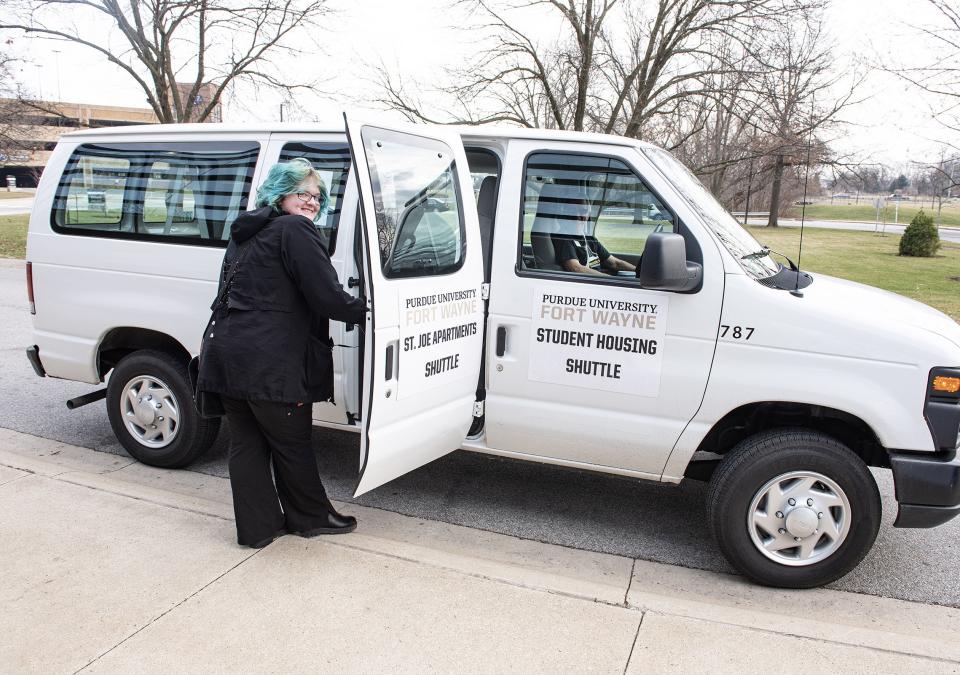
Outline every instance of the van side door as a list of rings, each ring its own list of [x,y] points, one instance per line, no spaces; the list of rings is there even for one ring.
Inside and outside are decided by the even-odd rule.
[[[459,135],[443,128],[365,124],[346,118],[363,216],[365,283],[370,308],[365,323],[361,460],[361,478],[355,494],[361,494],[460,447],[471,423],[481,360],[483,321],[483,265],[478,221],[468,164]]]
[[[724,271],[718,249],[688,206],[635,146],[602,143],[516,140],[509,144],[501,190],[501,204],[516,204],[508,211],[501,207],[493,244],[493,281],[490,289],[486,408],[486,445],[492,450],[519,457],[659,479],[671,450],[702,402],[714,354],[724,286]],[[685,237],[687,259],[703,265],[702,286],[686,293],[643,289],[634,271],[651,233],[672,231]]]

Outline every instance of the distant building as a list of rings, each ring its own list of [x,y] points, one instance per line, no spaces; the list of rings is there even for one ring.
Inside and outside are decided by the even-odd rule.
[[[0,189],[6,185],[6,176],[14,176],[19,187],[35,187],[40,174],[61,134],[78,129],[158,123],[158,118],[152,109],[77,103],[44,101],[26,116],[15,132],[20,148],[12,151],[7,155],[0,154]],[[211,84],[203,84],[198,92],[190,122],[195,122],[217,89]],[[204,122],[222,122],[222,105],[218,103]],[[177,89],[181,97],[187,96],[193,88],[193,84],[177,83]]]
[[[157,123],[157,118],[152,109],[60,102],[42,102],[43,110],[37,108],[25,117],[16,134],[21,149],[12,151],[8,156],[0,154],[0,185],[5,185],[5,176],[15,176],[19,187],[36,187],[38,178],[61,134],[78,129]]]

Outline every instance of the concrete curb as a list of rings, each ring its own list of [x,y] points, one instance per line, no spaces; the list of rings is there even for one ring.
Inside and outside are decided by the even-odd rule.
[[[758,587],[738,577],[574,549],[348,504],[346,508],[362,522],[358,533],[327,539],[323,543],[426,565],[514,586],[630,609],[848,646],[951,662],[960,661],[960,641],[954,628],[960,623],[960,610],[827,589],[788,591]],[[232,521],[229,481],[193,472],[154,469],[131,460],[0,428],[0,465],[74,484],[172,508]]]
[[[822,588],[802,591],[766,588],[749,583],[741,577],[653,563],[637,560],[627,606],[642,610],[754,629],[787,636],[802,637],[826,642],[870,648],[875,650],[915,655],[947,661],[960,661],[960,643],[955,628],[960,617],[960,610]]]

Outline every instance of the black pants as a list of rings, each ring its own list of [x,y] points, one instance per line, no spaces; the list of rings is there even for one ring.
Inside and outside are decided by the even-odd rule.
[[[230,432],[229,469],[239,545],[249,545],[264,540],[280,530],[297,532],[325,526],[327,514],[334,510],[327,496],[319,475],[311,443],[311,403],[296,404],[236,399],[223,396],[223,401]],[[271,477],[271,459],[276,485]]]

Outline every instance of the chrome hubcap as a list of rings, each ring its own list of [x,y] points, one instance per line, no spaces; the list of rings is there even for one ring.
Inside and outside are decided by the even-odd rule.
[[[124,387],[121,399],[121,412],[127,428],[133,438],[143,445],[150,448],[162,448],[173,442],[179,430],[179,404],[167,385],[157,378],[150,376],[137,376],[128,381]]]
[[[836,551],[848,535],[851,521],[851,508],[849,500],[838,484],[823,474],[805,471],[783,473],[769,481],[757,491],[748,509],[747,525],[753,543],[764,556],[780,564],[791,566],[805,566],[824,560]]]

